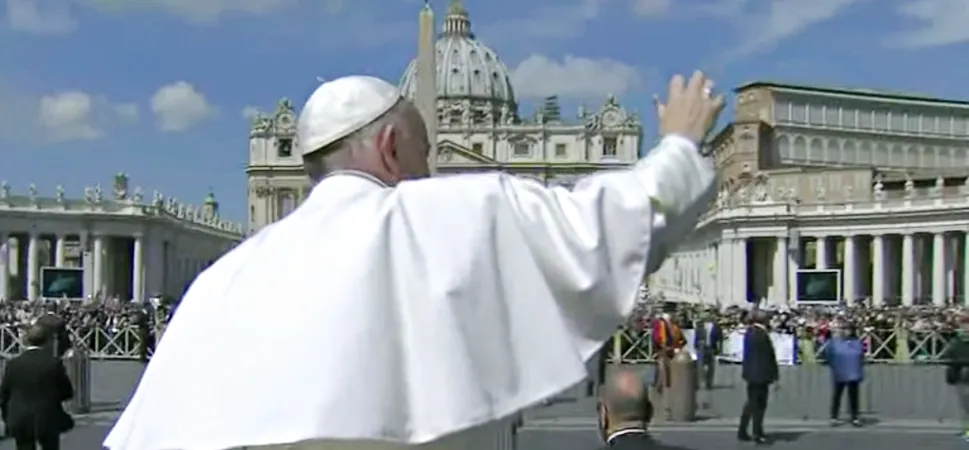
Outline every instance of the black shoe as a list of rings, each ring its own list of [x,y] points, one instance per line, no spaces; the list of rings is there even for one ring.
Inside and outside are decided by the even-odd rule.
[[[765,436],[757,436],[753,438],[753,442],[758,445],[765,445],[770,444]]]
[[[738,440],[743,442],[747,442],[752,441],[752,440],[751,436],[747,433],[742,431],[737,433],[737,438]]]

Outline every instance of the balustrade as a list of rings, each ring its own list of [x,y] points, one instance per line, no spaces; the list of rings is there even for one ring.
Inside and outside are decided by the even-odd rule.
[[[191,205],[155,191],[150,199],[146,199],[142,189],[136,187],[133,191],[129,190],[129,180],[127,175],[120,173],[115,176],[111,196],[106,195],[100,185],[85,187],[81,198],[68,197],[63,186],[57,186],[53,197],[44,197],[35,185],[30,185],[25,194],[15,193],[6,181],[0,182],[0,211],[12,211],[28,213],[41,213],[62,214],[85,213],[164,217],[195,226],[241,236],[244,230],[243,224],[226,220],[219,217],[218,203],[211,191],[207,196],[202,206]]]

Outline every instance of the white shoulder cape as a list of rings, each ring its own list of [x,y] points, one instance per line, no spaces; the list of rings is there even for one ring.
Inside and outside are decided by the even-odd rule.
[[[111,450],[213,450],[304,442],[304,448],[366,448],[360,440],[371,442],[374,449],[398,445],[448,442],[456,432],[480,430],[581,381],[587,375],[584,364],[630,312],[647,268],[657,268],[667,249],[688,233],[712,195],[713,171],[688,142],[669,137],[634,169],[589,177],[571,192],[497,173],[425,179],[387,188],[359,175],[337,175],[320,182],[298,210],[247,240],[203,272],[189,289],[130,402],[104,443]],[[458,441],[449,448],[468,448]],[[662,203],[662,214],[651,207]]]

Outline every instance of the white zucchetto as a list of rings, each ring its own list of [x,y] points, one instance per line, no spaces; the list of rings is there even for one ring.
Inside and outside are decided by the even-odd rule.
[[[314,92],[302,108],[298,122],[298,140],[301,154],[305,155],[315,152],[361,129],[382,116],[397,104],[401,98],[400,91],[394,86],[378,78],[367,76],[347,76],[323,83]]]

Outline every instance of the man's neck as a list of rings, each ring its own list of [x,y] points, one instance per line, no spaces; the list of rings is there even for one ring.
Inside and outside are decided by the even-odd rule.
[[[610,444],[613,440],[622,436],[633,434],[643,434],[647,432],[646,425],[642,423],[632,422],[626,422],[610,428],[607,432],[607,437],[606,442]]]

